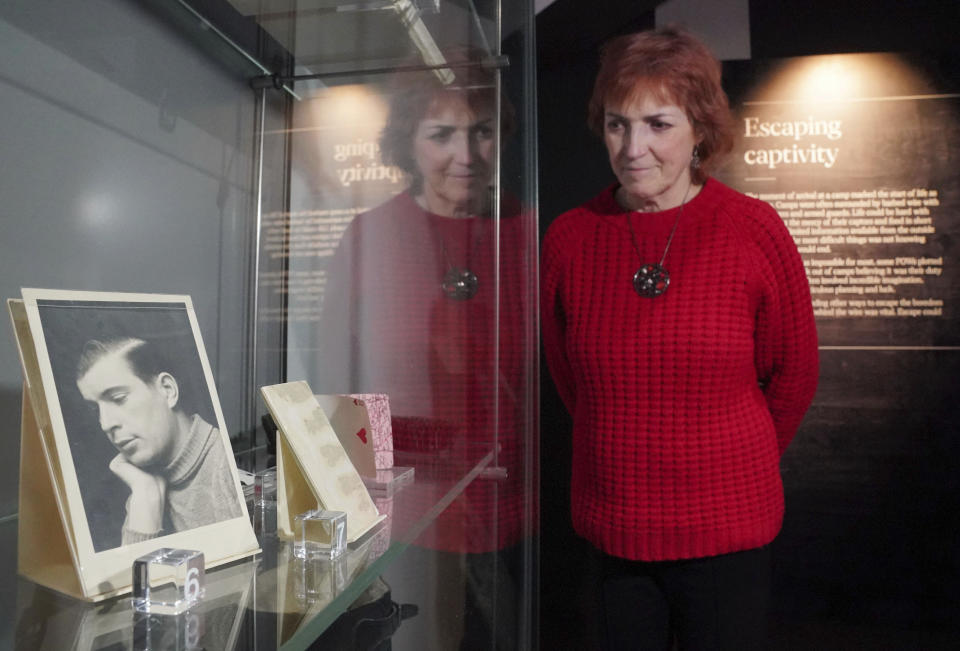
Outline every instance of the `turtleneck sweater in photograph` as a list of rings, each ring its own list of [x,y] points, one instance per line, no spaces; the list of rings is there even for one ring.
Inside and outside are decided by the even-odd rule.
[[[235,482],[219,430],[194,413],[185,443],[176,456],[160,473],[166,482],[165,520],[172,526],[172,530],[148,533],[135,531],[125,521],[122,531],[123,544],[131,544],[170,533],[184,531],[225,520],[243,516],[239,495],[239,489]]]
[[[652,561],[703,557],[755,548],[771,542],[781,528],[785,503],[778,463],[814,396],[818,374],[817,335],[804,266],[788,230],[772,207],[710,179],[685,206],[663,267],[670,273],[669,289],[655,299],[637,295],[631,279],[643,263],[659,262],[680,208],[630,215],[637,246],[632,243],[628,214],[614,199],[616,184],[588,202],[558,217],[549,227],[542,247],[541,316],[547,363],[558,390],[573,419],[571,505],[574,530],[605,553],[626,559]]]

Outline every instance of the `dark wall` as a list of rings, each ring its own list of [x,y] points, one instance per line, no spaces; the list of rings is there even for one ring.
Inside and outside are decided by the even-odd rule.
[[[960,528],[960,413],[958,409],[960,365],[960,291],[956,250],[959,232],[960,184],[956,171],[960,141],[960,102],[941,99],[861,102],[850,113],[858,124],[845,124],[841,160],[831,170],[776,171],[776,180],[751,186],[759,191],[862,189],[925,187],[938,189],[941,199],[932,217],[936,230],[926,243],[899,250],[889,245],[834,245],[831,254],[804,252],[808,261],[839,254],[860,260],[929,251],[944,259],[943,274],[909,290],[899,289],[898,299],[937,297],[945,301],[942,315],[922,318],[818,317],[821,369],[817,397],[781,463],[787,507],[783,530],[775,542],[775,604],[778,623],[816,622],[859,627],[873,634],[889,630],[939,636],[940,642],[927,640],[916,648],[955,648],[947,639],[957,628],[952,615],[960,610],[958,535]],[[865,65],[862,81],[875,91],[867,95],[900,98],[958,93],[960,72],[949,54],[926,56],[918,53],[886,58],[882,89]],[[742,92],[749,91],[754,99],[776,99],[776,92],[758,82],[783,61],[767,59],[725,63],[725,84],[741,114],[764,114],[760,105],[743,109]],[[735,185],[750,175],[741,156],[750,145],[740,145],[722,177]],[[908,67],[910,75],[893,74],[894,63]],[[829,102],[802,109],[831,112]],[[834,299],[820,288],[817,299]],[[860,61],[877,60],[865,54]]]
[[[819,622],[818,648],[841,648],[851,640],[837,631],[859,630],[857,648],[955,648],[960,602],[960,464],[960,418],[956,377],[960,374],[960,351],[862,351],[822,350],[819,392],[797,438],[781,462],[788,508],[784,528],[774,546],[776,603],[781,639],[800,622]],[[939,92],[957,92],[960,81],[960,49],[955,38],[960,24],[960,3],[946,0],[846,2],[753,0],[750,4],[752,58],[757,59],[834,53],[883,51],[928,53],[937,66]]]
[[[960,440],[958,377],[960,352],[935,351],[926,353],[823,351],[821,383],[815,403],[782,465],[788,514],[776,546],[774,642],[783,649],[951,648],[960,606]],[[601,11],[577,0],[559,0],[537,17],[538,51],[539,185],[541,234],[557,215],[591,197],[613,180],[603,146],[585,125],[586,106],[596,69],[598,46],[611,35],[654,26],[653,2],[630,9],[615,2]],[[860,51],[936,52],[949,70],[957,70],[960,1],[906,3],[889,0],[855,2],[753,0],[750,4],[753,59]],[[541,648],[594,648],[597,596],[586,545],[572,534],[569,518],[569,418],[556,395],[544,365],[541,394],[542,488]]]
[[[906,52],[919,50],[948,51],[957,47],[957,35],[960,30],[960,3],[955,0],[914,0],[907,2],[895,0],[751,0],[749,4],[752,59],[850,52]]]
[[[655,2],[638,0],[602,0],[586,9],[584,3],[559,0],[537,16],[539,176],[539,204],[541,232],[558,215],[596,194],[613,179],[603,144],[586,126],[586,109],[597,67],[598,51],[601,44],[613,36],[653,27]]]

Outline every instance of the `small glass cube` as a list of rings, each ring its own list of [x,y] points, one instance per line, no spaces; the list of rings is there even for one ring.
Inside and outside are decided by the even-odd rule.
[[[257,473],[254,477],[254,493],[252,514],[254,530],[257,535],[276,533],[277,529],[277,496],[276,492],[277,484],[276,468],[272,467]]]
[[[265,502],[276,502],[277,497],[276,493],[277,485],[277,471],[276,467],[271,467],[254,474],[254,500],[255,504]]]
[[[166,548],[162,548],[138,558],[133,563],[133,592],[131,601],[134,609],[139,612],[158,614],[179,614],[188,610],[198,603],[204,592],[205,577],[204,556],[200,551]]]
[[[314,509],[297,515],[295,519],[295,530],[294,553],[296,557],[304,559],[317,558],[335,559],[346,551],[347,527],[347,516],[345,512],[320,509]]]

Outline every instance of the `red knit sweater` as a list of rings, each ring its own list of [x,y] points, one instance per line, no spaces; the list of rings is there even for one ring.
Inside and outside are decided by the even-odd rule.
[[[778,462],[812,400],[818,376],[817,340],[810,295],[803,265],[789,232],[771,206],[745,196],[712,179],[686,205],[664,265],[672,280],[666,293],[653,299],[636,295],[631,281],[640,263],[659,262],[679,209],[630,215],[641,258],[633,247],[626,213],[614,200],[615,185],[585,204],[560,216],[551,225],[543,242],[541,312],[546,359],[562,399],[573,416],[572,517],[575,530],[608,555],[647,561],[702,557],[759,547],[770,542],[781,528],[784,505]]]
[[[524,461],[533,455],[534,433],[527,430],[536,361],[536,333],[531,308],[536,302],[535,263],[527,245],[533,236],[529,215],[520,211],[518,201],[504,200],[499,222],[487,217],[449,218],[423,211],[406,191],[377,208],[356,217],[345,233],[329,271],[329,290],[323,309],[321,362],[324,392],[376,392],[390,395],[396,463],[416,466],[415,484],[403,490],[404,503],[419,503],[421,513],[431,506],[483,456],[498,447],[497,465],[507,469],[507,479],[477,479],[443,513],[418,543],[444,551],[488,552],[519,542],[525,529],[525,509],[537,496],[527,489]],[[441,279],[451,266],[467,267],[479,277],[478,294],[467,300],[451,300],[441,291]],[[398,519],[419,515],[416,510],[396,513]],[[411,523],[400,521],[399,530]]]

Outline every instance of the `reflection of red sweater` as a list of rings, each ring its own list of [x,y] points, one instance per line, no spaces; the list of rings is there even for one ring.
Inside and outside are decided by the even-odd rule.
[[[572,515],[575,530],[608,554],[635,560],[663,560],[702,557],[758,547],[771,542],[781,527],[784,504],[778,464],[814,395],[818,372],[817,342],[810,295],[802,262],[787,229],[771,207],[738,193],[712,179],[686,206],[664,265],[672,280],[666,294],[652,299],[636,295],[631,280],[641,262],[633,246],[626,215],[613,198],[615,186],[552,222],[543,245],[541,311],[546,358],[561,396],[573,416]],[[631,213],[642,263],[659,261],[678,211],[674,209],[656,213]]]
[[[402,451],[412,451],[420,461],[415,482],[404,498],[430,489],[425,480],[433,472],[449,478],[453,469],[463,471],[493,449],[495,439],[502,445],[498,465],[507,467],[510,478],[506,481],[478,480],[446,510],[421,543],[445,551],[488,552],[520,540],[523,522],[523,439],[534,435],[524,430],[528,397],[534,381],[536,339],[530,314],[536,300],[532,258],[525,250],[534,233],[515,202],[503,202],[499,233],[493,218],[447,218],[426,212],[405,192],[355,219],[345,233],[329,273],[330,292],[324,307],[323,338],[328,352],[324,357],[325,390],[388,393],[394,422],[394,444],[400,464]],[[441,280],[450,265],[467,267],[479,277],[478,295],[463,301],[450,300],[441,290]],[[497,276],[494,272],[495,249],[500,246],[500,311],[497,323]],[[422,498],[428,501],[440,495],[423,493]]]

